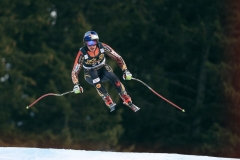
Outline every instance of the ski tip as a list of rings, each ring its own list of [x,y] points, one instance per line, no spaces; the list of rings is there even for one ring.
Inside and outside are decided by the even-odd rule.
[[[183,110],[182,108],[182,112],[185,112],[184,108]]]
[[[26,106],[26,109],[29,109],[29,106]]]

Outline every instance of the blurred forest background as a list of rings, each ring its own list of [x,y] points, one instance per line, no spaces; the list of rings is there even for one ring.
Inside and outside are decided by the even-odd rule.
[[[239,75],[240,63],[240,4],[233,0],[153,0],[149,1],[141,0],[83,0],[79,1],[47,0],[0,0],[0,134],[0,146],[9,146],[36,147],[83,149],[88,150],[103,150],[127,152],[147,152],[170,153],[233,157],[240,157],[240,120],[239,116],[240,90]],[[83,69],[79,75],[79,80],[84,90],[84,94],[70,94],[60,97],[49,96],[41,100],[27,111],[26,107],[42,95],[48,93],[61,93],[72,90],[71,71],[79,48],[83,45],[82,41],[83,35],[87,30],[93,30],[99,33],[100,41],[106,43],[122,56],[133,76],[142,80],[163,96],[186,110],[185,114],[158,97],[142,84],[136,81],[122,81],[135,104],[142,109],[136,113],[123,105],[117,93],[108,82],[104,84],[117,104],[116,110],[111,113],[93,87],[86,83],[83,77]],[[122,73],[116,62],[109,58],[108,62],[114,69],[116,74],[121,78]]]

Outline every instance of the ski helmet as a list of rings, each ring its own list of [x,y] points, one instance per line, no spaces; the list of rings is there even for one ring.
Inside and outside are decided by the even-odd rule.
[[[83,41],[85,45],[88,44],[92,45],[90,44],[96,44],[94,43],[98,42],[99,38],[98,34],[94,31],[88,31],[84,34]]]

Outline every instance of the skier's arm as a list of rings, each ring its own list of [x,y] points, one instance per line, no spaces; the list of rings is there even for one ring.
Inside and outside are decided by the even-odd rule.
[[[111,47],[106,44],[102,43],[104,48],[107,55],[117,62],[120,68],[122,69],[123,73],[123,79],[126,80],[130,80],[132,79],[132,75],[129,70],[128,70],[126,65],[124,61],[121,56],[114,51]]]
[[[84,61],[83,55],[81,51],[79,51],[75,59],[75,60],[71,74],[73,83],[76,84],[80,83],[79,82],[78,79],[78,75],[80,71],[83,64],[83,59]]]
[[[106,44],[102,43],[102,44],[107,55],[111,58],[118,63],[119,66],[122,70],[123,71],[127,70],[127,67],[122,57],[114,51],[111,47]]]

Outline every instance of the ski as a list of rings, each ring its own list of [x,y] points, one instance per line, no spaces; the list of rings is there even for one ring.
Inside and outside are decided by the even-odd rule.
[[[115,109],[116,103],[112,103],[111,105],[110,103],[109,109],[110,107],[110,112],[113,112]]]
[[[141,109],[132,103],[130,101],[128,104],[124,103],[126,105],[135,112],[136,112]]]

